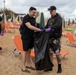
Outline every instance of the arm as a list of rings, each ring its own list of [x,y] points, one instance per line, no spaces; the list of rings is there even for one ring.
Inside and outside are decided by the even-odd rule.
[[[53,26],[52,24],[51,27],[48,27],[48,23],[45,28],[47,28],[45,30],[46,32],[50,32],[52,30],[58,29],[61,25],[62,27],[62,21],[61,17],[58,17],[56,22]],[[49,20],[48,21],[49,23]]]
[[[33,26],[28,22],[24,24],[29,28],[29,29],[37,31],[41,31],[42,30]]]

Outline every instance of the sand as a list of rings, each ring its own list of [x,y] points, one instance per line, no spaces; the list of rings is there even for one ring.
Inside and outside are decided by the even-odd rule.
[[[57,63],[55,58],[54,61],[54,67],[52,72],[47,72],[39,71],[35,71],[29,70],[32,72],[30,73],[24,73],[21,71],[20,64],[19,56],[18,56],[15,58],[14,59],[13,52],[13,51],[16,47],[12,39],[12,36],[19,35],[19,33],[17,29],[16,30],[15,34],[13,33],[5,33],[5,35],[1,37],[0,38],[0,45],[3,49],[4,50],[0,51],[0,75],[58,75],[57,72]],[[76,75],[76,47],[71,47],[67,45],[66,45],[65,41],[66,43],[67,39],[66,37],[62,37],[62,50],[69,52],[68,56],[67,54],[65,58],[65,59],[62,60],[62,66],[63,72],[59,75]]]

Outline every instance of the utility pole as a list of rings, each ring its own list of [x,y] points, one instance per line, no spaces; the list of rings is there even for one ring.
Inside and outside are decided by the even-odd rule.
[[[6,1],[5,0],[3,1],[4,3],[4,11],[5,9],[5,3]]]

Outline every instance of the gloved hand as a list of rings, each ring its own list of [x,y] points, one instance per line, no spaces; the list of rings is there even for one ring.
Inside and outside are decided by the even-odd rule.
[[[45,32],[50,32],[51,30],[51,28],[47,28],[46,30],[45,28]]]
[[[3,36],[4,34],[5,33],[1,32],[0,36]]]

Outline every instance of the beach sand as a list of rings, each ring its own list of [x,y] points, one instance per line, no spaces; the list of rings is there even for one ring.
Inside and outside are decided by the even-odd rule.
[[[0,51],[0,75],[58,75],[60,74],[57,74],[57,64],[56,59],[54,59],[53,63],[54,61],[54,66],[53,71],[49,72],[38,71],[34,71],[30,70],[32,72],[30,73],[23,73],[21,70],[20,65],[21,61],[19,60],[19,56],[16,56],[16,58],[14,58],[13,53],[13,51],[16,47],[12,39],[12,36],[19,35],[19,31],[16,29],[15,35],[14,33],[5,33],[5,35],[1,37],[0,38],[0,45],[3,49],[4,50]],[[65,41],[66,43],[67,39],[66,37],[62,37],[62,50],[69,52],[68,56],[67,54],[65,58],[65,59],[62,60],[62,67],[63,71],[60,75],[76,75],[76,47],[71,47],[67,45],[66,45]]]

